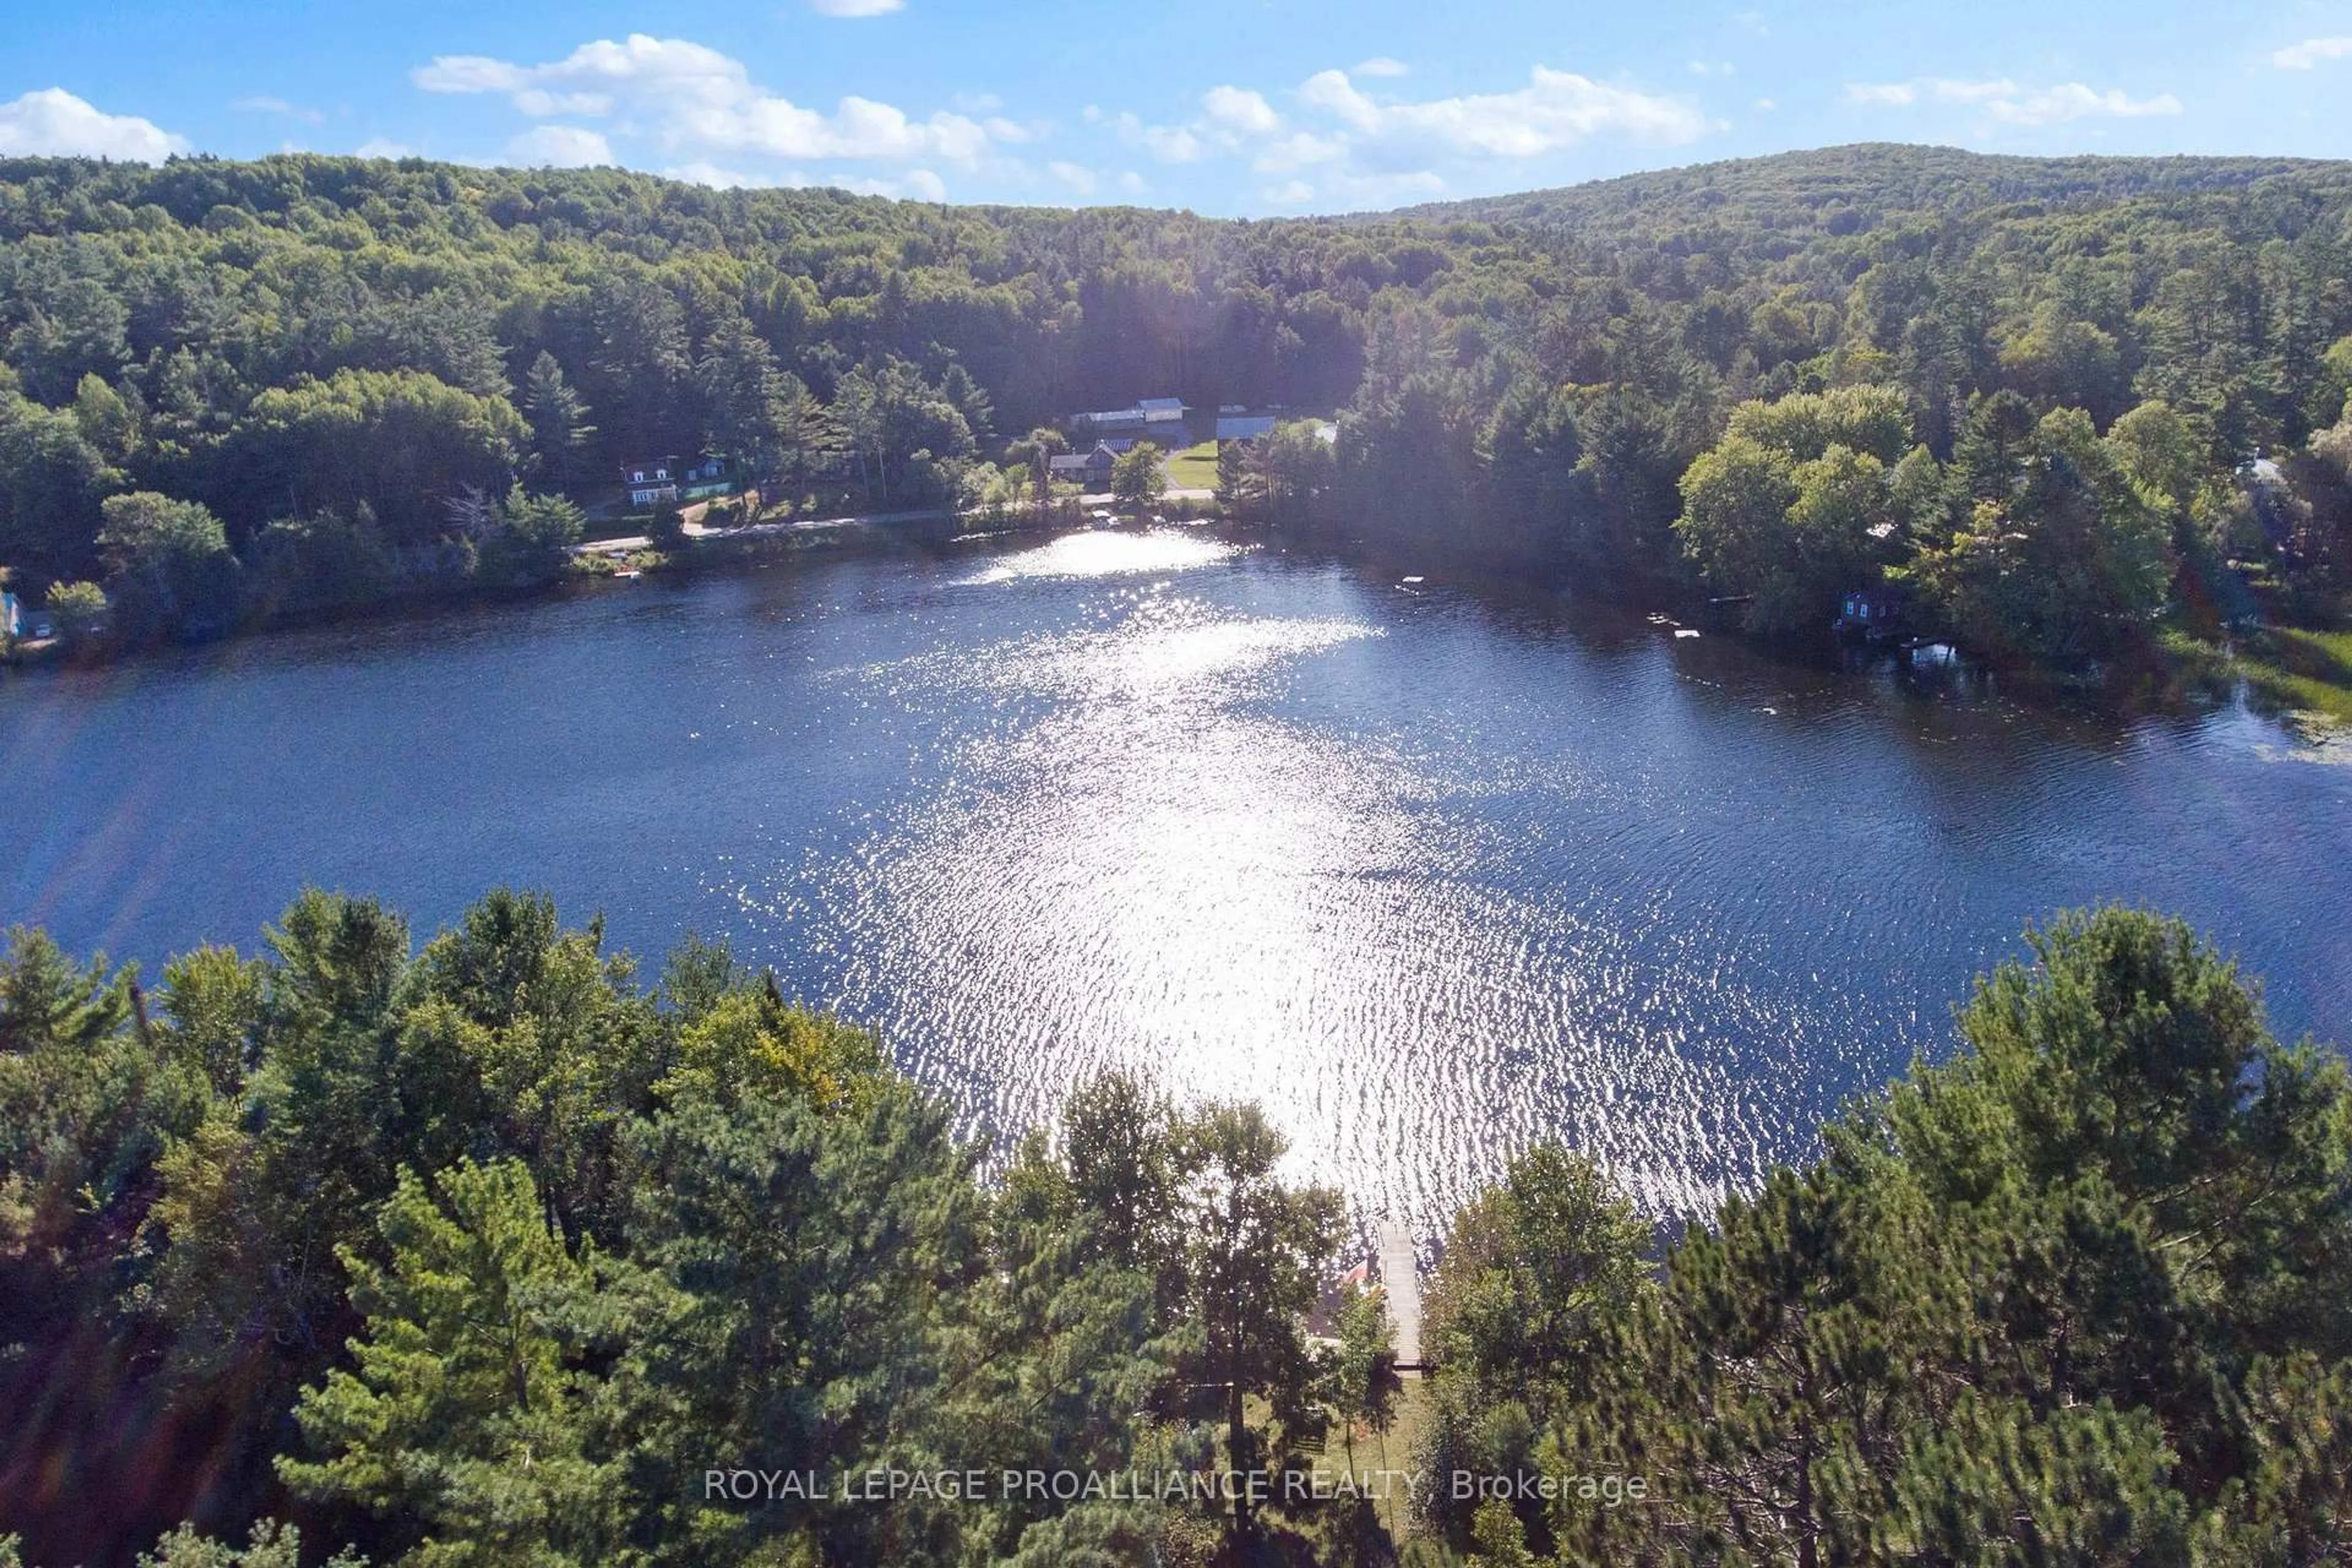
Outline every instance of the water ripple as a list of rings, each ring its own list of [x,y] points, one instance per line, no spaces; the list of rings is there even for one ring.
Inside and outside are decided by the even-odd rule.
[[[42,918],[67,942],[152,960],[202,940],[247,941],[306,878],[381,892],[431,926],[500,879],[550,889],[575,919],[602,908],[616,941],[653,954],[687,928],[726,937],[799,994],[877,1025],[901,1063],[956,1102],[967,1130],[1003,1141],[1052,1114],[1080,1073],[1118,1063],[1189,1095],[1257,1099],[1293,1136],[1298,1168],[1430,1233],[1517,1148],[1559,1136],[1598,1157],[1654,1209],[1696,1208],[1810,1151],[1839,1102],[1950,1044],[1949,1008],[2031,917],[2102,899],[2183,911],[2264,973],[2284,1024],[2343,1036],[2352,1011],[2351,775],[2326,749],[2239,709],[2119,723],[2021,708],[1992,696],[1772,664],[1723,638],[1690,639],[1528,598],[1394,590],[1394,576],[1170,530],[808,559],[752,575],[634,588],[421,626],[395,640],[355,629],[254,641],[222,656],[0,689],[0,918]]]

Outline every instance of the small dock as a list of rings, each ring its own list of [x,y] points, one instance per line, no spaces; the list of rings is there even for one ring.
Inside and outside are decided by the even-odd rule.
[[[1395,1329],[1395,1357],[1400,1369],[1419,1369],[1422,1364],[1421,1329],[1421,1304],[1416,1252],[1412,1237],[1401,1222],[1390,1219],[1381,1221],[1378,1229],[1378,1258],[1380,1275],[1388,1312]]]

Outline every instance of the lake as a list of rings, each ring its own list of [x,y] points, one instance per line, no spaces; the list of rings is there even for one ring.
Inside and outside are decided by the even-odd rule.
[[[955,1100],[970,1131],[1003,1138],[1050,1114],[1075,1076],[1113,1063],[1142,1068],[1181,1093],[1259,1100],[1295,1140],[1299,1168],[1428,1233],[1517,1147],[1555,1134],[1601,1157],[1646,1205],[1697,1205],[1811,1150],[1840,1100],[1951,1046],[1950,1008],[2034,916],[2098,900],[2183,913],[2263,976],[2279,1030],[2352,1038],[2352,749],[2314,743],[2240,707],[2132,721],[2067,713],[1868,671],[1819,670],[1549,595],[1450,584],[1190,529],[812,552],[760,570],[241,640],[95,671],[36,671],[0,679],[0,917],[148,963],[205,940],[247,946],[305,882],[380,894],[430,931],[497,882],[542,889],[655,965],[677,932],[723,936],[800,995],[875,1025],[905,1067]]]

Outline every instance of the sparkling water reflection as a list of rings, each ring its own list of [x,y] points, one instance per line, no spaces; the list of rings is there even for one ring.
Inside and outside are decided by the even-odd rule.
[[[2340,1037],[2352,1015],[2352,775],[2334,751],[2238,710],[2122,724],[1774,665],[1720,639],[1676,640],[1649,626],[1385,576],[1180,529],[826,558],[746,578],[614,590],[557,605],[248,642],[171,662],[0,685],[0,910],[148,958],[205,939],[247,941],[308,874],[446,919],[489,880],[544,886],[642,951],[688,927],[726,935],[805,994],[877,1024],[907,1066],[957,1100],[972,1129],[1007,1135],[1049,1113],[1080,1071],[1114,1062],[1147,1068],[1183,1093],[1261,1100],[1293,1133],[1302,1169],[1344,1183],[1364,1207],[1432,1226],[1517,1146],[1557,1133],[1598,1154],[1654,1206],[1699,1204],[1808,1149],[1839,1100],[1948,1043],[1948,1008],[2030,915],[2106,897],[2183,910],[2268,974],[2280,1022]]]

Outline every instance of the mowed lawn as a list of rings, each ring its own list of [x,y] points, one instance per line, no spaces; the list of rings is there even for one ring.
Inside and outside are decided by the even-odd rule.
[[[1213,489],[1217,477],[1217,457],[1215,441],[1211,440],[1171,455],[1165,464],[1171,488],[1181,489]]]

